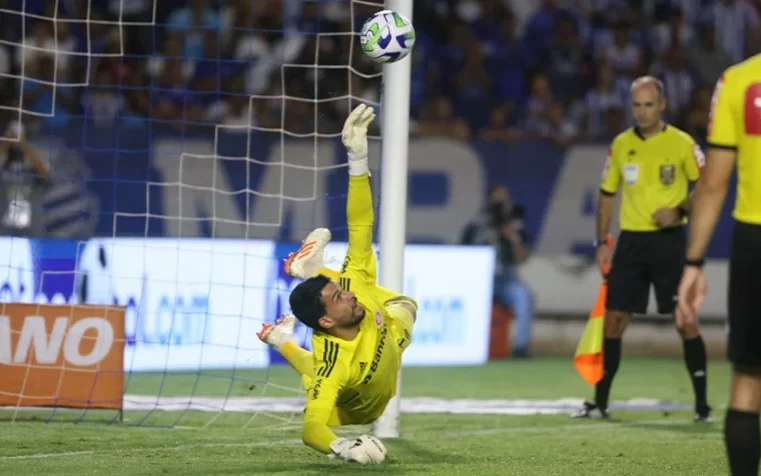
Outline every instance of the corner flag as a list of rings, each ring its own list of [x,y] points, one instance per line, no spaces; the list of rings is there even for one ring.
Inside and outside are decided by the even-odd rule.
[[[603,365],[603,344],[604,316],[607,291],[607,275],[609,268],[609,263],[603,271],[604,277],[599,289],[597,297],[582,335],[577,345],[573,361],[574,367],[584,381],[593,386],[601,380],[604,372]],[[611,249],[613,245],[613,237],[608,235],[606,239],[608,245]]]

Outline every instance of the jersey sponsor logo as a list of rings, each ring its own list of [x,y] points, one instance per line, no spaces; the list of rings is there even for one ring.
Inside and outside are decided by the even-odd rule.
[[[339,285],[343,291],[350,291],[351,285],[351,278],[347,277],[339,277]]]
[[[365,362],[359,362],[360,371],[364,371],[366,367],[367,363]]]
[[[694,159],[698,168],[704,167],[705,163],[705,155],[701,148],[698,144],[694,144],[692,150]]]
[[[639,177],[639,168],[638,164],[625,164],[623,170],[623,177],[627,184],[632,185],[636,183]]]
[[[375,323],[378,329],[379,328],[383,325],[383,319],[380,310],[376,310],[375,313]]]
[[[323,358],[323,365],[318,369],[317,376],[320,377],[330,377],[333,370],[338,359],[339,348],[339,344],[326,338],[324,339]]]
[[[715,86],[711,101],[708,124],[707,129],[708,135],[710,137],[713,126],[714,113],[718,103],[723,85],[724,81],[724,75],[722,75],[717,82]]]
[[[384,351],[386,339],[388,332],[388,328],[384,327],[381,332],[381,335],[378,344],[377,348],[370,366],[370,371],[361,384],[368,385],[372,379],[374,374],[377,370]]]
[[[744,111],[744,117],[745,133],[748,135],[761,135],[761,83],[753,83],[745,90]]]
[[[675,179],[676,171],[676,167],[671,164],[660,165],[659,172],[660,182],[664,185],[670,185],[674,183]]]
[[[323,380],[324,379],[321,378],[317,379],[313,387],[312,388],[312,400],[318,400],[319,398],[320,391]]]

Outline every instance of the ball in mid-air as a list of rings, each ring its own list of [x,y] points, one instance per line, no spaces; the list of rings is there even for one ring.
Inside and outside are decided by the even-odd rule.
[[[412,23],[399,13],[389,10],[383,10],[375,14],[366,20],[360,32],[360,41],[363,51],[373,60],[380,63],[391,63],[402,59],[410,53],[415,43],[415,32]]]

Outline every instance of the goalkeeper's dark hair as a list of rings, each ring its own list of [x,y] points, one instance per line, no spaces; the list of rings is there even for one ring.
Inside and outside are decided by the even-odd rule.
[[[319,319],[325,316],[326,308],[321,299],[321,294],[324,287],[330,282],[330,278],[322,275],[319,275],[308,279],[297,285],[290,294],[289,301],[292,311],[296,318],[305,325],[316,331],[325,331],[319,323]]]

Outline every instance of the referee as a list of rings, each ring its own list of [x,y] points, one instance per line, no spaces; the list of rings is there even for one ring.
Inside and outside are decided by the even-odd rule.
[[[696,313],[705,298],[706,282],[702,269],[706,249],[722,209],[733,168],[737,162],[737,193],[733,216],[735,220],[729,263],[728,312],[728,355],[733,371],[728,410],[725,416],[724,436],[731,474],[735,476],[758,475],[761,446],[759,415],[761,408],[761,54],[726,69],[715,88],[708,134],[709,151],[707,163],[694,194],[694,208],[684,270],[678,296],[677,325],[691,329],[697,322]]]
[[[699,147],[688,134],[662,121],[661,116],[666,104],[662,82],[650,75],[635,79],[631,86],[631,104],[636,125],[619,134],[612,142],[603,174],[596,214],[596,259],[602,270],[610,262],[604,329],[603,358],[604,376],[596,386],[594,402],[586,402],[572,417],[588,417],[596,413],[606,419],[611,385],[620,364],[622,336],[633,314],[647,312],[651,283],[655,290],[658,314],[674,314],[677,291],[684,264],[685,240],[684,225],[690,210],[689,182],[698,180],[704,157]],[[706,352],[698,324],[694,321],[678,328],[683,341],[684,356],[695,394],[695,421],[710,421],[710,410],[706,397]],[[619,189],[623,189],[620,214],[621,230],[614,255],[605,243],[613,213],[614,198]]]

